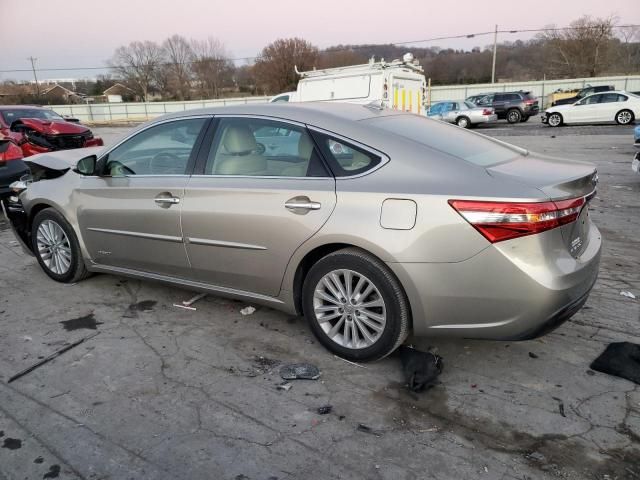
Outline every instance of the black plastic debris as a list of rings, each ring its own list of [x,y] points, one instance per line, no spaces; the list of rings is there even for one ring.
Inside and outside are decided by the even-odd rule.
[[[90,312],[90,314],[80,317],[60,322],[63,326],[66,331],[73,331],[83,329],[97,330],[97,326],[103,324],[103,322],[96,321],[94,314]]]
[[[297,364],[291,364],[281,367],[280,372],[280,376],[285,380],[296,380],[300,379],[309,380],[317,380],[320,376],[320,371],[316,366],[306,363],[301,363]]]
[[[333,406],[331,405],[324,405],[326,406],[322,406],[317,409],[317,413],[321,415],[326,415],[330,413],[331,413]]]
[[[535,359],[539,358],[540,357],[536,354],[532,352],[529,352],[528,354],[530,358]]]
[[[51,465],[48,472],[44,474],[43,479],[53,479],[58,478],[61,470],[61,467],[58,465]]]
[[[640,385],[640,345],[635,344],[628,342],[618,342],[609,344],[603,353],[591,363],[590,368],[597,371],[629,380]]]
[[[408,388],[414,392],[420,392],[435,385],[437,377],[442,373],[443,367],[443,361],[442,357],[434,353],[420,351],[408,346],[403,345],[399,349],[400,356],[403,370],[407,383]]]

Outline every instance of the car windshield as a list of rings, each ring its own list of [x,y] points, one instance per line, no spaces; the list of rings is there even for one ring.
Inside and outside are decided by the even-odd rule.
[[[60,115],[51,110],[43,108],[44,109],[9,109],[1,110],[0,113],[7,125],[11,125],[14,121],[26,118],[34,118],[48,120],[65,120]]]
[[[393,115],[365,120],[369,124],[397,135],[417,142],[428,147],[456,157],[482,167],[488,166],[514,159],[525,152],[513,147],[493,141],[481,135],[468,132],[463,129],[440,122],[436,122],[427,118],[413,115]]]
[[[467,108],[472,109],[477,108],[477,105],[469,101],[465,101],[464,104]]]

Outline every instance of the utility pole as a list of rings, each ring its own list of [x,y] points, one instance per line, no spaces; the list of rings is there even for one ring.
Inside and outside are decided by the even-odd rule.
[[[31,56],[27,59],[30,60],[35,81],[37,96],[40,96],[40,92],[39,85],[36,73],[35,64],[36,60],[38,59]]]
[[[491,79],[492,84],[495,83],[495,75],[496,59],[497,45],[497,41],[498,25],[495,25],[494,39],[493,52],[492,73],[492,81]]]

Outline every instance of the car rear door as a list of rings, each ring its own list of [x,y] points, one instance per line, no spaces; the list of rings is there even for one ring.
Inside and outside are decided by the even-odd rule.
[[[99,265],[173,276],[186,276],[190,270],[184,246],[180,223],[180,211],[189,172],[193,167],[198,146],[201,142],[205,125],[210,121],[210,117],[195,117],[169,120],[149,127],[130,137],[103,156],[98,163],[104,167],[100,176],[80,176],[80,185],[75,191],[79,226],[85,245],[92,260]]]
[[[272,296],[278,295],[286,267],[295,250],[321,228],[333,211],[336,201],[335,184],[304,125],[284,121],[246,116],[221,116],[217,121],[216,133],[204,142],[211,146],[198,162],[197,173],[188,181],[182,206],[182,229],[191,266],[191,277],[195,280],[224,288]],[[256,132],[261,134],[260,141],[270,143],[265,136],[269,130],[279,132],[288,131],[287,138],[297,140],[295,154],[290,153],[290,143],[283,144],[283,150],[259,148]]]

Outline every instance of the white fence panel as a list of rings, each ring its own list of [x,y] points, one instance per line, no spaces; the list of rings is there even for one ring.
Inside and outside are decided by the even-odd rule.
[[[54,105],[49,107],[62,115],[66,115],[77,118],[83,122],[141,121],[169,113],[178,112],[200,108],[231,105],[266,103],[271,97],[265,96],[261,97],[246,97],[222,99],[174,102],[119,103],[93,104],[78,104]]]

